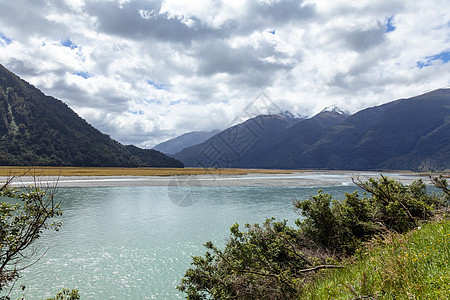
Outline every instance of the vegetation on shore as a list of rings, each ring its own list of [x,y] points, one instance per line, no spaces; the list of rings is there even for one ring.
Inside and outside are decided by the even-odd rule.
[[[298,228],[288,227],[285,222],[275,222],[272,218],[261,224],[245,225],[246,230],[240,231],[238,223],[231,227],[231,234],[224,250],[219,249],[210,242],[205,244],[207,251],[204,256],[193,257],[192,266],[186,273],[177,289],[186,293],[188,299],[403,299],[446,299],[439,296],[450,293],[450,286],[440,283],[448,281],[448,267],[449,251],[449,221],[426,225],[428,221],[436,217],[436,212],[448,209],[450,193],[446,180],[441,177],[433,179],[433,183],[444,191],[442,195],[427,193],[425,184],[419,180],[407,186],[383,176],[378,179],[370,179],[366,182],[354,181],[366,192],[361,198],[357,192],[348,195],[341,201],[333,200],[331,195],[319,193],[308,200],[295,202],[295,206],[304,217],[297,222]]]
[[[251,169],[242,169],[190,168],[156,168],[150,167],[132,168],[110,167],[43,167],[39,166],[35,167],[0,166],[0,176],[23,175],[42,176],[163,176],[186,175],[245,175],[250,173],[265,174],[290,174],[294,172],[294,170]]]
[[[5,177],[26,175],[35,176],[164,176],[187,175],[236,175],[259,174],[288,174],[306,172],[310,172],[311,170],[266,169],[254,169],[232,168],[173,168],[151,167],[140,167],[136,168],[132,167],[67,167],[42,166],[0,166],[0,175]],[[351,174],[355,172],[342,170],[338,172]],[[313,172],[328,172],[330,171],[316,170]],[[409,174],[414,172],[408,172],[402,171],[401,173]],[[430,176],[434,173],[428,173]]]
[[[426,224],[406,234],[402,235],[392,232],[379,236],[358,250],[354,257],[344,262],[345,269],[335,270],[318,275],[318,279],[304,287],[302,293],[302,299],[422,299],[449,299],[450,291],[450,220],[442,220]]]

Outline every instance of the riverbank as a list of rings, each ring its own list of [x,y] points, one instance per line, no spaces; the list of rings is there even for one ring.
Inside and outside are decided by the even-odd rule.
[[[366,180],[371,177],[376,177],[381,174],[377,172],[337,171],[315,171],[273,170],[231,169],[199,169],[189,168],[185,169],[115,168],[63,168],[60,174],[54,174],[59,168],[41,168],[28,171],[24,168],[14,169],[14,172],[6,173],[6,167],[0,167],[0,182],[5,182],[9,176],[16,175],[14,185],[25,185],[36,184],[40,186],[81,187],[126,186],[242,186],[326,186],[353,185],[352,179]],[[405,172],[382,172],[387,176],[408,184],[415,180],[421,179],[430,185],[429,174]]]

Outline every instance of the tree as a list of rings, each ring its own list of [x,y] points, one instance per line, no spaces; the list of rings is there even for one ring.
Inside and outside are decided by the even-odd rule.
[[[54,198],[56,187],[48,187],[44,189],[39,188],[36,184],[19,188],[14,188],[12,184],[14,176],[6,181],[0,188],[0,197],[10,198],[8,202],[0,202],[0,292],[4,291],[8,286],[12,285],[18,277],[20,271],[35,263],[40,258],[36,258],[37,250],[35,246],[36,240],[40,238],[41,234],[44,230],[58,230],[62,224],[54,219],[62,214],[58,203]],[[9,294],[2,299],[9,299]]]

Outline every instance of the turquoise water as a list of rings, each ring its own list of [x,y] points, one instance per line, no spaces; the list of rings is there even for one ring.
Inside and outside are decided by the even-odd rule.
[[[45,254],[38,263],[22,272],[22,277],[16,285],[26,284],[25,295],[31,299],[38,299],[53,295],[62,288],[79,289],[83,299],[176,299],[184,297],[175,288],[190,264],[192,255],[200,255],[204,253],[203,243],[210,240],[220,246],[224,246],[231,225],[248,223],[263,222],[266,217],[274,217],[280,220],[287,219],[292,226],[298,216],[293,210],[292,202],[296,199],[305,199],[316,194],[319,187],[260,186],[256,187],[201,187],[181,186],[177,192],[189,194],[194,200],[191,206],[184,207],[177,205],[173,198],[169,197],[171,187],[161,186],[142,186],[138,187],[113,187],[59,188],[57,198],[62,201],[63,217],[63,226],[59,232],[46,233],[39,242]],[[353,192],[356,188],[352,186],[330,186],[321,188],[337,198],[342,198],[345,192]],[[12,300],[17,296],[12,293]]]

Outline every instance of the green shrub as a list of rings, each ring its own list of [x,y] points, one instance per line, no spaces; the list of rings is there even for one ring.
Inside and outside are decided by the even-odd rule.
[[[348,195],[341,201],[333,200],[331,195],[319,193],[307,200],[294,202],[295,206],[304,219],[297,222],[301,232],[313,241],[325,249],[344,254],[352,254],[361,243],[370,239],[373,235],[387,231],[402,233],[419,226],[420,222],[428,219],[432,214],[432,210],[443,205],[442,197],[427,193],[425,184],[420,179],[406,186],[397,181],[382,176],[378,179],[370,178],[367,182],[355,181],[355,184],[371,195],[360,198],[357,192]]]
[[[188,294],[188,299],[207,299],[207,295],[211,295],[215,299],[290,299],[296,295],[299,282],[297,278],[301,277],[299,271],[312,264],[308,259],[305,254],[299,251],[299,245],[306,247],[305,242],[295,229],[288,227],[285,222],[276,222],[272,219],[267,219],[264,224],[245,225],[247,231],[240,231],[238,223],[230,228],[231,236],[224,251],[220,251],[210,241],[204,245],[208,250],[204,257],[193,257],[192,268],[188,269],[178,289]]]
[[[315,274],[323,269],[340,268],[339,260],[356,252],[364,242],[386,233],[403,233],[417,226],[432,216],[434,210],[448,203],[447,183],[441,178],[434,183],[443,190],[446,196],[442,197],[427,193],[425,184],[420,180],[406,186],[397,181],[382,177],[378,179],[370,179],[366,182],[354,181],[356,185],[363,189],[366,193],[361,199],[357,192],[346,194],[345,199],[338,201],[319,190],[318,194],[304,201],[295,201],[294,206],[305,217],[297,222],[298,228],[292,228],[286,225],[286,221],[280,223],[268,218],[264,224],[245,225],[246,231],[241,231],[238,224],[232,225],[230,238],[223,251],[210,242],[205,244],[207,249],[206,255],[193,257],[192,267],[187,270],[178,289],[187,294],[187,299],[294,299],[302,296],[305,287],[314,286]],[[363,273],[360,286],[350,284],[346,287],[355,295],[369,294],[374,279]]]

